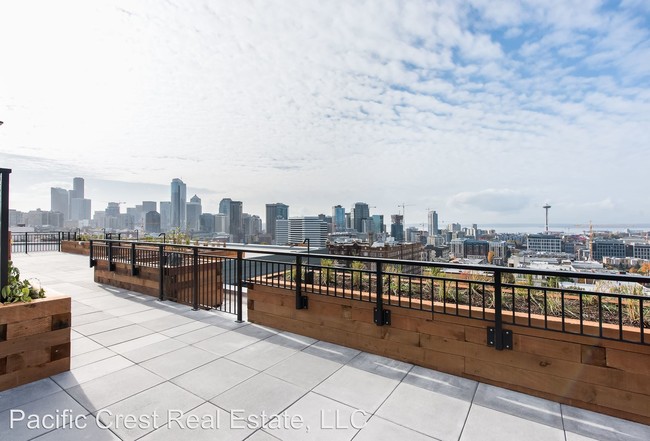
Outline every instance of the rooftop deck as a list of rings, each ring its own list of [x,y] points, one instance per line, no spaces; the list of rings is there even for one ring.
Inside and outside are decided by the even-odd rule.
[[[293,440],[316,439],[501,440],[526,438],[530,440],[650,440],[650,427],[560,404],[302,336],[246,323],[235,323],[235,315],[206,311],[193,311],[190,307],[95,283],[87,257],[53,252],[13,256],[24,276],[39,278],[49,295],[68,294],[73,298],[72,371],[0,393],[0,439],[15,440],[90,439],[97,440],[172,439]]]

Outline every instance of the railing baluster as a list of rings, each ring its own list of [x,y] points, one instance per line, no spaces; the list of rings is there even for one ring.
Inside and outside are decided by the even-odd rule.
[[[243,265],[243,251],[237,251],[237,306],[236,305],[237,311],[237,322],[239,323],[243,322],[243,304],[243,273],[242,269]]]

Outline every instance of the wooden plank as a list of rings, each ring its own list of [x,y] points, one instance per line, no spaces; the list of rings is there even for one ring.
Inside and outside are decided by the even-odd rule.
[[[40,347],[50,347],[59,345],[70,341],[70,328],[66,328],[38,335],[32,335],[2,342],[0,342],[0,358],[13,354],[34,349]]]
[[[40,334],[51,330],[51,316],[47,316],[45,317],[41,317],[16,323],[10,323],[7,327],[7,340],[23,337],[24,336]]]
[[[504,370],[503,365],[488,362],[466,356],[466,372],[472,375],[521,386],[548,393],[556,393],[561,390],[562,395],[582,402],[591,403],[641,416],[645,418],[650,418],[650,408],[647,395],[617,389],[541,373],[534,373],[530,371],[513,367]]]
[[[44,348],[39,348],[10,355],[7,358],[7,364],[6,371],[7,373],[22,369],[47,363],[51,361],[51,351],[49,347]]]
[[[22,322],[42,317],[46,317],[71,311],[71,298],[69,297],[51,295],[45,298],[32,300],[32,302],[26,303],[4,304],[0,305],[0,324],[6,324]]]
[[[43,365],[35,366],[17,370],[0,376],[0,391],[6,390],[44,378],[70,370],[70,358],[64,358],[62,359],[50,362]]]
[[[606,359],[607,366],[623,370],[629,372],[634,372],[650,376],[650,354],[642,354],[629,351],[625,351],[607,348]]]

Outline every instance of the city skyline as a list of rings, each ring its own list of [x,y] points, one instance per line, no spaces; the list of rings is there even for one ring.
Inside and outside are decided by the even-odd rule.
[[[199,0],[146,5],[120,1],[100,4],[66,0],[59,2],[6,2],[0,5],[0,39],[13,42],[5,47],[0,83],[0,163],[11,170],[11,207],[20,210],[49,207],[49,187],[66,187],[71,176],[83,176],[95,210],[116,198],[132,206],[144,200],[167,200],[169,178],[178,177],[188,184],[187,195],[198,194],[210,213],[224,196],[244,202],[244,211],[263,216],[267,202],[282,201],[292,207],[292,217],[331,212],[331,205],[342,204],[348,211],[356,201],[364,201],[386,217],[402,212],[398,205],[406,204],[405,224],[426,224],[428,207],[440,213],[440,223],[543,223],[543,204],[551,204],[550,223],[647,223],[650,218],[644,193],[650,114],[650,9],[646,2],[514,3],[467,2],[349,3],[305,1],[263,5],[244,2],[216,4]]]

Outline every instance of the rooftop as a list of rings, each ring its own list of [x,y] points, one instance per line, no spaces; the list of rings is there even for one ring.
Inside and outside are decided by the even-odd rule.
[[[22,440],[87,439],[99,440],[170,439],[248,439],[254,441],[280,439],[333,439],[484,440],[489,439],[572,440],[650,440],[650,427],[495,387],[307,337],[247,323],[237,323],[234,315],[203,310],[194,311],[189,307],[113,287],[95,284],[87,257],[62,253],[15,254],[14,261],[24,276],[39,278],[49,295],[64,294],[72,296],[73,318],[71,371],[0,393],[0,439]]]

